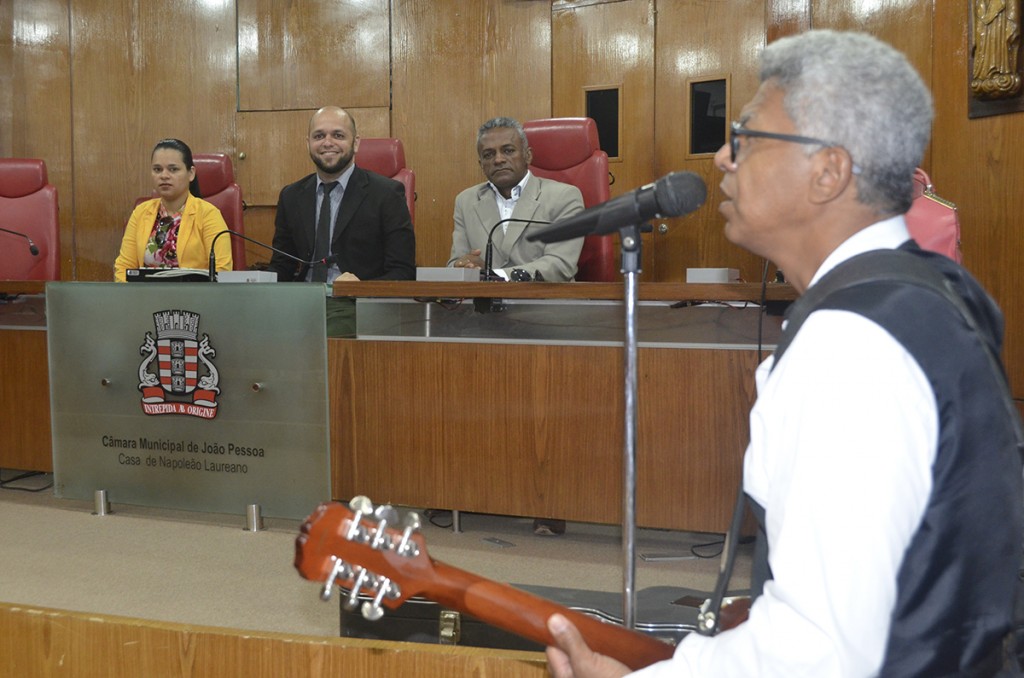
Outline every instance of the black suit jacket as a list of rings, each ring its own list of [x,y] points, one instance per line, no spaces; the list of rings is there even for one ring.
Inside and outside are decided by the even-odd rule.
[[[331,248],[341,272],[351,272],[362,280],[382,279],[411,280],[415,278],[415,238],[402,184],[356,166],[345,189],[335,223]],[[273,246],[304,261],[312,260],[314,255],[316,219],[316,177],[315,173],[281,189],[278,201]],[[274,252],[269,269],[277,272],[279,281],[303,281],[309,268]]]

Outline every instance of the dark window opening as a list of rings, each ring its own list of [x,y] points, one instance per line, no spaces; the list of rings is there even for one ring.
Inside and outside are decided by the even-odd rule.
[[[617,87],[612,89],[586,90],[586,115],[596,121],[600,145],[610,158],[619,157],[619,91]]]
[[[726,142],[726,81],[722,79],[691,83],[690,91],[690,117],[691,121],[690,154],[715,153]]]

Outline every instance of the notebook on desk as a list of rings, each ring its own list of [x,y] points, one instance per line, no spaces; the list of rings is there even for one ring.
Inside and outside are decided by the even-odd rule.
[[[141,268],[137,269],[126,269],[126,282],[209,282],[209,273],[206,269],[183,268]]]

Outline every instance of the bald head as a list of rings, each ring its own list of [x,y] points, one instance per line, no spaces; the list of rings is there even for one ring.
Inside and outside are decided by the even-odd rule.
[[[355,121],[345,110],[335,106],[326,106],[316,111],[310,119],[307,140],[309,154],[322,180],[331,181],[337,179],[352,163],[358,148],[358,138]]]
[[[356,124],[353,117],[345,110],[337,106],[324,106],[316,111],[311,117],[309,123],[309,134],[311,135],[315,125],[323,119],[346,121],[350,128],[351,137],[357,137]]]

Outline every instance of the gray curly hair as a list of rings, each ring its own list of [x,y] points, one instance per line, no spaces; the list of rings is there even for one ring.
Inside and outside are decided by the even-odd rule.
[[[859,202],[875,207],[881,213],[904,213],[909,209],[913,195],[912,174],[922,159],[929,140],[934,113],[931,95],[921,78],[902,53],[873,37],[861,33],[815,30],[778,40],[765,48],[762,58],[760,76],[762,82],[774,79],[784,91],[784,107],[795,125],[798,134],[827,140],[846,149],[862,171],[856,178]]]
[[[478,145],[485,133],[493,129],[504,128],[510,128],[514,129],[521,140],[524,149],[528,148],[529,146],[526,134],[522,124],[515,119],[510,117],[495,117],[482,124],[478,130],[477,141]]]

